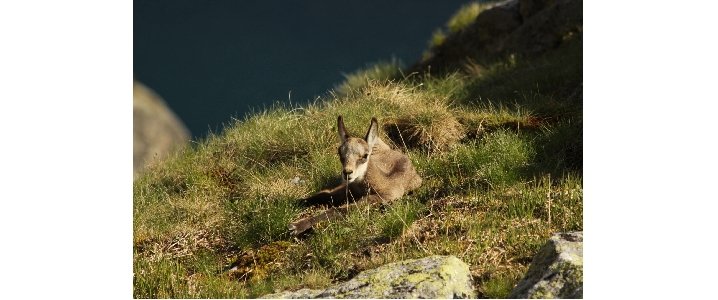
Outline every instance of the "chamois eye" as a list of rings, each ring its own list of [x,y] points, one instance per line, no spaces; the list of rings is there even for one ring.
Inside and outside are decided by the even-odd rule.
[[[361,157],[360,162],[360,163],[364,163],[366,162],[368,158],[368,154],[365,154]]]

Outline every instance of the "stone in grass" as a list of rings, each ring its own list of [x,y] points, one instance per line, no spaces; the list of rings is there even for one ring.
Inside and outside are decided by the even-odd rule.
[[[421,259],[409,260],[384,265],[378,268],[362,272],[351,280],[328,288],[324,290],[314,290],[304,289],[294,292],[288,292],[266,295],[261,298],[281,298],[286,299],[309,298],[392,298],[396,299],[415,298],[475,298],[474,288],[468,265],[453,256],[432,256]]]
[[[555,233],[539,251],[534,258],[525,276],[517,285],[511,293],[508,298],[553,298],[574,299],[583,298],[583,232],[573,232],[569,233]]]
[[[308,299],[317,298],[315,297],[323,291],[319,290],[308,289],[304,288],[297,291],[288,291],[272,294],[270,294],[260,297],[260,299]]]

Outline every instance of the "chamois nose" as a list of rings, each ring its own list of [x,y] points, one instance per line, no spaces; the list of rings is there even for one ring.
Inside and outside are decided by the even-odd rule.
[[[344,170],[343,172],[345,176],[345,177],[353,173],[353,171],[351,170]]]

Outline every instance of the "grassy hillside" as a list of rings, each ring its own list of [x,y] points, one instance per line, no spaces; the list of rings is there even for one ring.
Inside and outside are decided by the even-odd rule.
[[[509,57],[489,65],[470,64],[453,73],[393,80],[365,79],[343,84],[341,92],[325,95],[313,103],[295,106],[277,106],[229,124],[221,134],[212,135],[153,164],[133,182],[133,243],[134,291],[135,298],[247,298],[287,289],[322,288],[383,264],[436,254],[456,256],[470,265],[481,297],[506,297],[527,269],[532,258],[552,232],[583,230],[582,151],[582,40],[581,34],[570,37],[553,52],[534,58]],[[301,207],[298,200],[339,183],[340,163],[336,155],[336,116],[342,114],[352,135],[363,136],[373,115],[379,119],[381,139],[409,155],[425,183],[417,191],[380,207],[364,207],[350,212],[346,219],[321,223],[310,234],[292,237],[285,227],[293,220],[318,212],[322,207]],[[383,71],[376,78],[397,76]]]

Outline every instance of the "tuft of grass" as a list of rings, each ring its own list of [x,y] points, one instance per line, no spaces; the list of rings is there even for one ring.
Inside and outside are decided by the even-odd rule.
[[[433,32],[431,37],[429,41],[429,48],[432,48],[437,47],[443,44],[447,36],[447,34],[440,27]],[[424,55],[425,58],[428,55]]]
[[[487,5],[481,5],[478,1],[464,4],[457,12],[455,12],[450,18],[446,25],[446,26],[450,33],[455,33],[461,30],[473,22],[479,14]]]
[[[448,35],[457,33],[471,24],[483,10],[491,6],[491,4],[483,4],[478,1],[474,1],[463,5],[449,19],[445,25],[446,28],[437,28],[432,34],[432,36],[429,41],[429,48],[437,47],[443,44]],[[426,58],[430,55],[430,51],[427,55],[425,52],[424,58]]]
[[[346,95],[367,85],[371,81],[378,81],[399,79],[401,74],[400,71],[403,67],[403,63],[395,58],[392,58],[390,62],[382,61],[368,65],[364,68],[349,74],[342,74],[345,78],[344,82],[334,87],[334,90],[341,95]]]
[[[481,289],[482,295],[487,298],[494,299],[506,299],[514,288],[517,282],[522,278],[523,274],[519,274],[514,276],[506,275],[498,276],[494,277],[487,281],[482,283]]]
[[[451,109],[445,101],[437,101],[428,105],[415,110],[414,112],[384,121],[384,127],[387,132],[388,137],[396,144],[406,147],[421,149],[428,153],[445,150],[457,144],[464,136],[464,131],[461,123],[455,119],[456,112]]]

